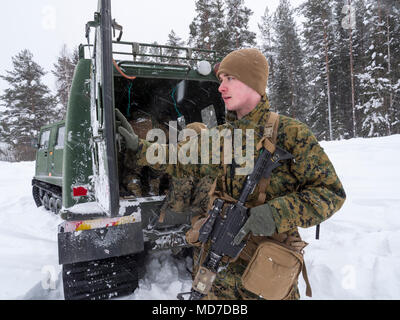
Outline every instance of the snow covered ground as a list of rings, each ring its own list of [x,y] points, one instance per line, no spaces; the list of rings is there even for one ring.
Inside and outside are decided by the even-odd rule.
[[[306,249],[306,260],[308,272],[313,291],[313,299],[400,299],[400,135],[382,138],[364,139],[321,143],[332,161],[344,185],[347,195],[347,201],[341,210],[330,219],[322,224],[320,240],[315,240],[315,228],[301,230],[302,235],[309,245]],[[57,242],[57,226],[62,220],[40,208],[36,208],[31,195],[31,181],[34,171],[34,163],[0,163],[0,299],[63,299],[60,269],[58,265]],[[125,299],[168,300],[175,299],[178,292],[189,291],[191,284],[190,277],[186,271],[184,262],[175,260],[166,252],[152,254],[148,260],[146,277],[140,282],[140,289]],[[305,291],[304,282],[300,276],[300,289],[303,296]]]

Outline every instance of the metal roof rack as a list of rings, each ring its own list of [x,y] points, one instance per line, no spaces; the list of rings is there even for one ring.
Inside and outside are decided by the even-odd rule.
[[[151,44],[133,42],[113,41],[113,56],[120,66],[129,64],[155,66],[155,65],[174,68],[185,67],[192,67],[196,62],[204,60],[210,62],[212,66],[217,63],[219,58],[217,51],[211,50],[193,48],[169,46],[165,45]],[[80,45],[79,50],[81,58],[85,58],[84,49],[88,47],[93,47],[93,45]],[[126,56],[131,56],[133,60],[125,59]],[[123,57],[125,58],[118,59],[118,57]]]

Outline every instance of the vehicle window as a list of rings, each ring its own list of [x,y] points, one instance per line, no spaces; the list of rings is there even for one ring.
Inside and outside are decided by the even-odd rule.
[[[58,128],[57,142],[56,147],[61,148],[65,147],[64,146],[65,129],[65,126]]]
[[[50,131],[50,130],[43,132],[41,136],[40,143],[40,148],[41,150],[48,149],[49,145]]]

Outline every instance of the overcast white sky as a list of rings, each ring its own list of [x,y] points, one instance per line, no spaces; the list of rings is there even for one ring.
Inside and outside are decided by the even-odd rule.
[[[86,22],[93,19],[93,15],[97,7],[97,0],[15,0],[11,1],[2,1],[0,12],[0,74],[4,74],[6,70],[12,70],[11,58],[25,48],[29,49],[34,55],[34,60],[42,66],[46,71],[50,72],[63,44],[67,44],[70,49],[86,41],[84,35],[85,26]],[[162,45],[167,41],[169,32],[173,29],[177,35],[187,41],[189,33],[189,26],[195,15],[195,0],[112,0],[112,15],[124,28],[123,40],[128,41],[150,43],[156,41]],[[271,13],[277,6],[280,0],[245,0],[245,5],[254,11],[250,24],[250,29],[258,33],[258,25],[267,5]],[[45,83],[54,91],[54,78],[48,74],[45,78]],[[0,94],[5,89],[6,83],[0,79]],[[299,5],[304,0],[292,0],[293,7]]]

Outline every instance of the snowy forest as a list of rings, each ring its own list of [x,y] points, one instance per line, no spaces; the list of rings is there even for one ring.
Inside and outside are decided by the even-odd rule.
[[[186,38],[170,31],[166,45],[195,47],[219,51],[221,57],[235,49],[250,47],[257,47],[266,55],[270,64],[268,95],[274,111],[300,120],[308,125],[320,141],[387,136],[400,133],[400,25],[398,21],[400,14],[400,2],[396,0],[306,0],[298,7],[292,7],[289,0],[281,0],[276,10],[271,12],[267,6],[264,13],[254,13],[246,6],[246,0],[195,0],[195,17],[189,26]],[[26,48],[12,58],[13,68],[0,76],[9,86],[0,96],[0,159],[11,161],[33,160],[35,152],[31,145],[32,137],[37,136],[41,126],[64,119],[74,68],[78,60],[77,49],[71,51],[64,45],[51,71],[56,79],[56,92],[52,92],[42,81],[46,71],[35,62],[31,52]],[[258,19],[258,33],[249,30],[250,19]]]

